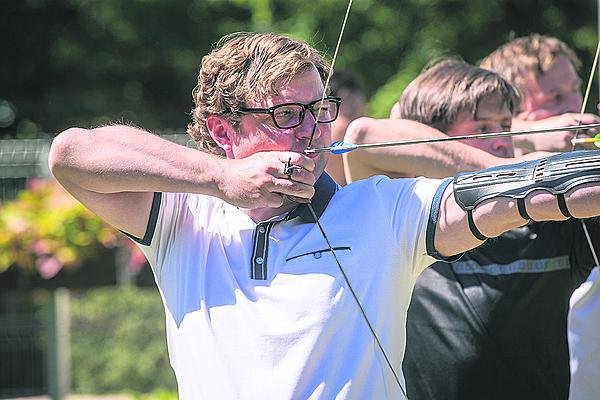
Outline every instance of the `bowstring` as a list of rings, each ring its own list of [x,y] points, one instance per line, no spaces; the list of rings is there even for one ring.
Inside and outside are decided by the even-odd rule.
[[[406,392],[400,381],[400,379],[387,354],[366,313],[340,261],[314,209],[309,199],[307,206],[327,245],[329,250],[333,256],[343,278],[354,300],[357,305],[366,324],[377,346],[381,352],[387,364],[393,375],[395,380],[405,399],[408,399]],[[353,0],[349,0],[338,38],[331,65],[325,84],[320,104],[323,103],[328,90],[331,77],[333,73],[335,64]],[[319,107],[314,123],[310,139],[308,144],[307,149],[311,147],[316,130],[322,107]]]
[[[579,119],[578,123],[580,124],[583,118],[583,115],[586,108],[590,93],[593,79],[597,67],[600,51],[600,31],[599,36],[598,43],[595,54],[587,84],[585,93],[580,112]],[[584,220],[580,218],[581,225],[596,266],[600,266],[600,263],[587,227]],[[576,130],[574,137],[575,139],[579,136],[580,130]],[[572,143],[571,150],[572,152],[575,148],[575,143]]]
[[[353,287],[350,283],[349,279],[338,258],[329,239],[324,230],[310,202],[307,205],[320,231],[326,242],[328,247],[331,252],[346,283],[363,317],[363,319],[366,323],[370,331],[388,366],[392,373],[397,384],[405,398],[408,399],[406,392],[400,381],[399,377],[388,356],[366,313]]]

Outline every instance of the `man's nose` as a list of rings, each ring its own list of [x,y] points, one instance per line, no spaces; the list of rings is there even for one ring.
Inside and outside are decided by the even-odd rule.
[[[491,145],[493,153],[498,156],[504,157],[508,157],[512,152],[513,143],[512,145],[512,139],[504,137],[500,137],[493,139],[493,143]]]
[[[319,126],[317,126],[315,117],[310,110],[305,113],[304,118],[302,122],[299,126],[295,128],[295,134],[297,138],[302,139],[310,138],[311,137],[316,138],[321,135],[321,131]],[[313,129],[314,131],[314,137],[313,134]]]

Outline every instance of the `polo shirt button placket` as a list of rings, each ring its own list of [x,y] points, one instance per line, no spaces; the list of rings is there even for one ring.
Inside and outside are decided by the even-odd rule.
[[[271,228],[275,221],[259,223],[255,229],[253,246],[254,246],[252,254],[251,278],[257,280],[267,280],[267,259],[269,235]]]

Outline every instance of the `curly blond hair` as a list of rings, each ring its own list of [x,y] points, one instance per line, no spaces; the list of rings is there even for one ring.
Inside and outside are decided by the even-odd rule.
[[[278,90],[296,76],[312,66],[316,68],[323,82],[325,82],[330,66],[321,54],[307,43],[281,35],[270,33],[249,33],[243,32],[226,36],[217,43],[216,48],[202,59],[197,84],[192,93],[195,106],[192,110],[192,123],[188,125],[188,133],[197,144],[200,149],[224,157],[224,152],[212,138],[206,126],[206,118],[210,115],[224,115],[237,128],[240,116],[235,113],[241,108],[247,105],[248,100],[263,99],[277,94]]]
[[[480,67],[499,73],[516,87],[520,91],[522,95],[526,95],[526,84],[527,78],[532,72],[535,77],[539,77],[550,69],[558,57],[566,56],[576,70],[582,64],[572,49],[566,44],[557,38],[540,35],[535,33],[528,36],[517,38],[503,45],[486,57],[480,63]]]

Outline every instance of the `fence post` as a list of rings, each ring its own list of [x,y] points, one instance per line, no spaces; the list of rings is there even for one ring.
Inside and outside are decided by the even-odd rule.
[[[47,360],[47,381],[49,394],[53,400],[64,400],[70,391],[70,338],[69,291],[65,288],[58,288],[51,295],[49,304],[48,321]]]
[[[129,260],[131,253],[127,246],[118,246],[115,252],[116,285],[121,286],[132,287],[135,283],[135,277],[137,272],[129,266]]]

